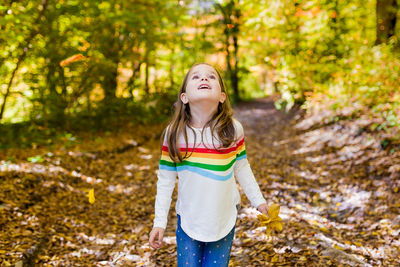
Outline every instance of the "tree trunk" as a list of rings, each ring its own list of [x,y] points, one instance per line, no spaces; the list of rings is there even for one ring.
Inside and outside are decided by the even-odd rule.
[[[144,86],[145,96],[146,98],[149,94],[149,49],[150,48],[146,47],[145,58],[145,82]]]
[[[115,63],[115,67],[108,72],[104,78],[103,84],[104,96],[104,102],[107,104],[112,103],[114,99],[115,101],[116,95],[117,82],[118,72],[118,65],[119,64]]]
[[[238,55],[238,49],[239,49],[237,36],[235,35],[233,36],[234,54],[234,67],[232,71],[231,76],[232,86],[235,93],[236,94],[238,95],[238,99],[240,99],[239,88],[238,68],[238,60],[239,62]]]
[[[139,72],[140,74],[140,68],[143,62],[135,62],[132,71],[132,75],[129,80],[128,83],[129,90],[130,94],[130,97],[134,98],[134,93],[133,93],[135,86],[136,77]]]
[[[221,13],[223,17],[222,22],[225,28],[224,30],[225,38],[225,47],[227,67],[228,74],[230,79],[230,83],[233,90],[233,102],[240,100],[239,89],[238,64],[238,53],[239,47],[238,43],[239,25],[239,20],[241,16],[240,10],[235,6],[236,2],[232,0],[224,5],[216,4]],[[233,54],[234,63],[232,63],[232,57],[231,53],[229,49],[232,41],[234,49]]]
[[[376,7],[376,36],[375,45],[383,43],[387,43],[388,39],[394,35],[394,31],[396,26],[396,22],[397,20],[396,15],[398,7],[397,4],[397,0],[377,0]]]

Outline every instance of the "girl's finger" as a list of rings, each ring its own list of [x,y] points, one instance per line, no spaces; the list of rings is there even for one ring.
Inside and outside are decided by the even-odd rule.
[[[161,231],[159,231],[158,234],[158,242],[160,246],[162,242],[162,236],[163,238]]]
[[[149,242],[152,247],[154,247],[154,235],[150,235],[150,239]]]
[[[153,233],[150,238],[150,243],[153,247],[157,247],[157,244],[155,242],[156,234]]]

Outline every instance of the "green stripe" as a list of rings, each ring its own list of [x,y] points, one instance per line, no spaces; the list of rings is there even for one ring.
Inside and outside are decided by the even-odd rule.
[[[172,167],[176,167],[176,164],[174,162],[170,162],[165,160],[161,160],[160,158],[159,164],[168,166]]]
[[[246,149],[241,152],[242,153],[237,154],[237,157],[239,157],[246,154]]]
[[[193,162],[185,160],[182,162],[181,163],[179,162],[174,165],[174,163],[163,160],[158,161],[161,165],[165,165],[173,167],[178,166],[188,165],[197,167],[209,170],[218,171],[226,171],[233,165],[236,160],[236,158],[234,158],[231,162],[225,165],[216,165],[201,163]]]

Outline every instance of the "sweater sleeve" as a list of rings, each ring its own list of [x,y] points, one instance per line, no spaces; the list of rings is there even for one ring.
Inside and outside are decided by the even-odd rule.
[[[247,156],[245,145],[245,139],[243,127],[240,122],[237,121],[237,132],[239,139],[236,156],[236,160],[234,168],[234,173],[236,178],[243,189],[247,197],[256,209],[259,205],[267,202],[263,196],[258,184],[251,169],[250,165],[248,161]]]
[[[168,217],[170,207],[172,198],[171,198],[175,185],[177,174],[176,163],[172,161],[168,153],[168,145],[166,137],[167,137],[168,125],[166,132],[159,162],[159,166],[157,175],[158,179],[157,184],[157,192],[155,202],[155,215],[153,223],[153,227],[160,227],[166,229]]]

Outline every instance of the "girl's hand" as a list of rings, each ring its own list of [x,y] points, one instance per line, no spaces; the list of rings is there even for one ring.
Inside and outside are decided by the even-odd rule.
[[[150,233],[149,240],[149,242],[152,248],[157,249],[161,247],[162,246],[162,242],[164,233],[164,229],[159,227],[154,227]],[[156,244],[155,240],[157,236],[158,237],[158,241]]]
[[[268,216],[268,212],[269,208],[268,209],[267,203],[262,203],[264,204],[260,204],[257,208],[257,210]]]

